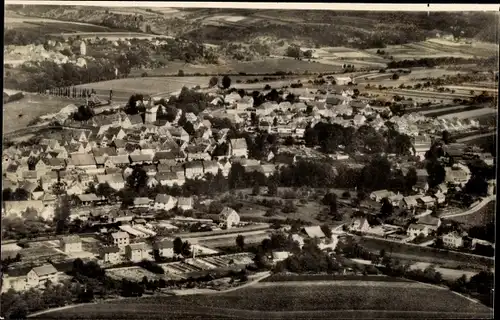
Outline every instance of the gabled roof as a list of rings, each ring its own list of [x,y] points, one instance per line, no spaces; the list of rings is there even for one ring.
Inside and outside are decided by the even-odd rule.
[[[220,213],[219,215],[219,219],[222,220],[226,220],[229,216],[230,215],[234,213],[237,214],[237,212],[233,209],[229,207],[225,207]]]
[[[237,139],[232,139],[231,138],[230,143],[233,149],[247,149],[247,144],[245,139],[243,138],[239,138]]]
[[[146,251],[147,249],[146,243],[142,242],[138,243],[133,243],[128,245],[131,250],[133,251],[137,250]]]
[[[304,227],[304,230],[307,235],[312,238],[322,238],[326,237],[322,230],[321,230],[320,226],[311,226],[307,227]]]
[[[173,181],[178,179],[176,172],[168,171],[170,172],[160,172],[156,174],[155,178],[159,181]]]
[[[113,173],[115,174],[97,175],[98,184],[99,183],[109,183],[107,184],[116,183],[120,183],[124,182],[124,179],[122,174],[120,173]]]
[[[135,115],[129,115],[128,117],[132,125],[144,124],[143,123],[143,121],[141,115],[137,114]]]
[[[129,238],[129,234],[127,232],[121,231],[117,231],[119,232],[115,232],[111,234],[111,237],[116,239],[117,238]]]
[[[71,159],[72,164],[73,164],[76,166],[82,166],[95,165],[96,163],[93,155],[89,154],[72,154],[70,159]]]
[[[120,252],[120,250],[118,246],[104,246],[106,247],[101,247],[100,251],[103,253],[116,253]]]
[[[155,202],[164,204],[174,201],[172,202],[176,202],[176,198],[173,197],[169,195],[165,194],[157,194],[156,199],[155,197]]]
[[[69,235],[71,236],[62,237],[61,240],[64,244],[71,244],[80,243],[82,242],[81,238],[77,235]]]

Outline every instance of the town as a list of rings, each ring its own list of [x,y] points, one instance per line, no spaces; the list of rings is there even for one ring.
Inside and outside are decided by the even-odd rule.
[[[94,86],[65,86],[29,93],[4,88],[4,103],[8,105],[33,96],[73,101],[54,113],[41,115],[32,124],[4,136],[2,163],[3,178],[2,207],[2,298],[11,319],[36,311],[99,299],[173,293],[190,290],[227,290],[274,273],[320,273],[369,276],[382,274],[437,284],[492,304],[491,292],[472,289],[478,280],[492,287],[495,242],[494,225],[496,198],[496,128],[497,96],[492,90],[466,89],[498,81],[498,72],[479,66],[460,69],[461,74],[442,72],[431,78],[425,69],[402,64],[371,71],[361,71],[345,64],[340,72],[319,72],[257,76],[223,74],[204,77],[206,83],[194,86],[187,81],[178,92],[135,92],[125,97],[123,92]],[[98,44],[80,39],[72,46],[84,56]],[[482,81],[447,88],[444,82],[461,82],[461,77],[476,77]],[[129,41],[145,45],[169,40],[160,38]],[[30,306],[37,293],[42,291],[43,305]],[[17,297],[28,297],[22,306]],[[178,80],[186,79],[180,69]]]

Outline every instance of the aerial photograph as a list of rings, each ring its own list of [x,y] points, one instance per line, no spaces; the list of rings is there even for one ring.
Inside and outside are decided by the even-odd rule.
[[[360,4],[319,9],[303,4],[253,7],[250,3],[219,4],[124,2],[73,4],[69,1],[24,4],[7,0],[4,6],[3,104],[0,320],[39,319],[160,320],[223,319],[494,319],[496,176],[500,13],[497,8],[433,10],[432,4],[412,11],[395,11],[395,7],[370,11]]]

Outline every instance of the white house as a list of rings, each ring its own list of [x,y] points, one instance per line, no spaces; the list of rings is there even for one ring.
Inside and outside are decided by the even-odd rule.
[[[177,207],[180,209],[184,211],[191,210],[193,209],[193,198],[191,197],[180,197],[178,198]]]
[[[367,219],[365,218],[356,218],[355,220],[354,218],[349,227],[349,230],[353,231],[362,232],[367,232],[370,228],[370,226]]]
[[[114,245],[119,247],[121,252],[123,252],[124,248],[130,243],[130,237],[128,233],[127,232],[119,231],[121,232],[116,232],[111,234],[111,237]]]
[[[454,231],[449,233],[442,236],[443,244],[446,246],[456,248],[462,247],[464,244],[463,238],[458,232]]]
[[[63,252],[68,253],[80,252],[83,251],[82,248],[82,242],[79,236],[77,235],[73,235],[65,237],[64,237],[60,239],[60,248]]]
[[[158,194],[155,199],[154,206],[155,209],[160,210],[164,210],[168,211],[174,209],[177,204],[177,199],[169,195],[165,194]]]
[[[243,157],[247,158],[248,156],[248,149],[246,141],[244,138],[240,138],[236,139],[231,139],[230,142],[231,152],[231,156],[238,157]]]
[[[382,190],[373,191],[370,195],[370,199],[376,201],[376,202],[380,202],[382,199],[391,197],[395,195],[392,191],[389,191],[384,189]]]
[[[125,247],[125,255],[128,260],[134,262],[139,262],[148,257],[148,254],[146,245],[143,241],[139,243],[132,243]]]
[[[174,256],[173,243],[173,241],[171,240],[163,240],[165,241],[157,242],[155,243],[153,247],[157,250],[159,251],[159,255],[163,257],[170,258]]]
[[[219,215],[219,221],[221,225],[227,229],[229,229],[236,225],[240,224],[240,218],[238,214],[234,209],[227,207],[225,207],[221,212]]]
[[[44,284],[48,281],[55,283],[58,281],[58,272],[52,264],[44,264],[46,265],[39,266],[32,269],[27,275],[27,283],[28,287],[36,287]]]
[[[100,259],[104,261],[106,263],[115,264],[120,262],[121,261],[120,256],[120,248],[117,246],[105,246],[107,247],[102,247],[99,252]]]
[[[408,227],[407,231],[407,235],[410,237],[414,238],[421,234],[425,235],[423,236],[428,236],[429,234],[429,230],[428,226],[420,224],[412,224]]]

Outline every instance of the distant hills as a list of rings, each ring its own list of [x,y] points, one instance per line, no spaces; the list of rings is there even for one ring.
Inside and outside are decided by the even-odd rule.
[[[292,42],[304,46],[316,47],[323,46],[343,46],[359,48],[380,48],[386,45],[406,43],[425,40],[426,37],[433,37],[437,34],[452,34],[456,36],[497,43],[498,35],[499,17],[498,13],[480,12],[430,12],[386,12],[295,10],[217,9],[199,9],[195,8],[166,10],[155,8],[115,8],[72,6],[9,6],[5,9],[23,15],[71,21],[85,22],[112,28],[134,31],[151,32],[210,43],[233,42],[256,42],[264,41],[272,43],[278,41]]]

